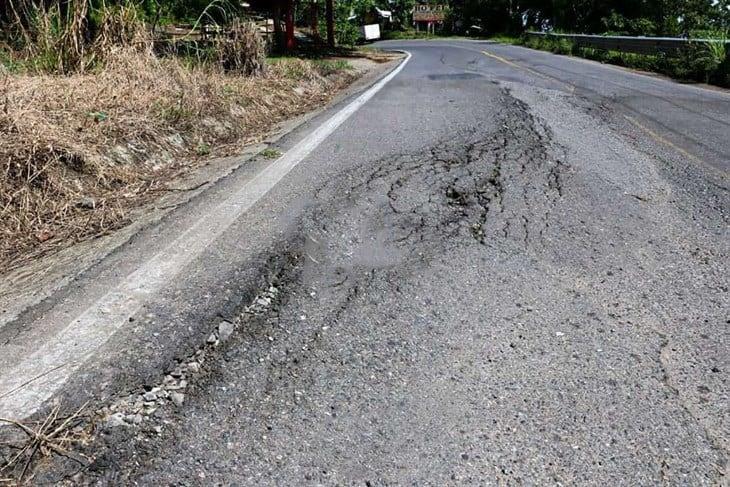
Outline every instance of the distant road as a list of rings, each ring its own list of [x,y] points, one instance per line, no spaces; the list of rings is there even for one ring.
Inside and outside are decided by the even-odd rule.
[[[727,172],[730,166],[730,91],[714,87],[679,83],[654,74],[638,72],[619,67],[568,56],[562,56],[521,47],[482,42],[446,41],[428,41],[429,49],[421,53],[426,56],[438,57],[442,53],[448,53],[448,62],[453,67],[482,73],[492,79],[557,89],[572,93],[579,99],[584,99],[598,109],[606,107],[630,120],[652,137],[681,151],[690,159],[703,162]],[[386,41],[375,45],[382,48],[394,47],[423,49],[424,42]]]

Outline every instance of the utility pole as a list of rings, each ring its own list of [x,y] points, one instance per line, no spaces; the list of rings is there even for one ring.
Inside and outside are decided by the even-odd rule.
[[[329,47],[334,48],[335,46],[334,13],[334,0],[326,0],[325,10],[327,33],[327,42]]]

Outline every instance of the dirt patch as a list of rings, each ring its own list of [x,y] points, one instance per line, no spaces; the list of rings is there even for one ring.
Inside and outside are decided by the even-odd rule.
[[[172,182],[211,157],[235,153],[243,146],[261,139],[278,123],[323,104],[362,72],[351,66],[297,59],[281,59],[269,65],[265,75],[254,77],[235,76],[209,66],[189,66],[179,59],[167,59],[121,50],[99,73],[64,76],[32,75],[0,73],[0,174],[0,272],[4,273],[46,253],[61,249],[79,241],[106,234],[131,222],[130,211],[171,190]]]

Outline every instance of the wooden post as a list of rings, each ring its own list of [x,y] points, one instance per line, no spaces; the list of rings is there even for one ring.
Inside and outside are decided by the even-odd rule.
[[[286,42],[286,46],[287,50],[292,50],[295,48],[294,25],[294,7],[293,0],[286,0],[285,8]]]
[[[325,0],[325,10],[327,33],[327,40],[328,46],[332,48],[335,47],[335,37],[334,14],[334,0]]]
[[[274,44],[277,50],[281,50],[283,46],[283,33],[281,27],[282,9],[282,5],[280,1],[275,1],[273,5],[274,36]]]

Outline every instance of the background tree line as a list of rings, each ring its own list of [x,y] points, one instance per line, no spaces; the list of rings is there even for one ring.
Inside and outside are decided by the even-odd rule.
[[[507,33],[516,34],[528,29],[546,29],[577,33],[609,33],[633,35],[681,36],[710,30],[727,31],[730,26],[730,0],[441,0],[433,0],[428,3],[446,3],[450,8],[450,19],[446,26],[449,30],[462,31],[473,25],[479,26],[488,33]],[[335,0],[339,11],[347,13],[364,11],[374,7],[393,11],[397,27],[404,28],[410,26],[410,13],[417,0]]]
[[[549,30],[579,33],[610,33],[632,35],[690,36],[707,31],[726,32],[730,27],[730,0],[428,0],[429,3],[441,3],[449,6],[449,18],[444,29],[457,33],[462,32],[475,24],[489,34],[501,33],[518,34],[528,29]],[[360,17],[375,7],[393,12],[393,28],[406,29],[411,26],[411,12],[418,0],[248,0],[244,2],[235,0],[82,0],[90,4],[89,13],[95,12],[94,6],[132,5],[150,21],[163,22],[195,21],[204,11],[209,18],[221,20],[227,16],[243,14],[248,10],[244,5],[282,20],[288,8],[293,8],[298,24],[309,23],[312,11],[319,19],[323,30],[326,23],[325,13],[327,4],[333,4],[336,25],[341,32],[347,29],[353,15]],[[23,16],[23,21],[32,21],[32,13],[39,4],[49,8],[57,4],[62,14],[80,0],[0,0],[0,23],[5,25]]]
[[[127,39],[135,24],[154,27],[166,23],[196,23],[200,21],[226,24],[235,18],[256,12],[275,19],[277,46],[292,49],[294,45],[294,25],[309,26],[317,38],[331,44],[352,45],[359,39],[359,26],[376,8],[393,12],[392,22],[384,23],[387,30],[408,30],[412,28],[412,11],[418,0],[42,0],[0,0],[0,57],[4,48],[17,49],[31,46],[34,52],[57,50],[60,57],[67,57],[69,49],[75,58],[83,58],[80,46],[91,43],[107,28],[106,40]],[[725,38],[730,26],[730,0],[426,0],[447,5],[448,17],[442,28],[447,33],[479,32],[486,35],[503,34],[517,35],[527,30],[550,30],[560,32],[621,34],[625,35],[706,37]],[[109,19],[114,17],[119,28],[111,29]]]

